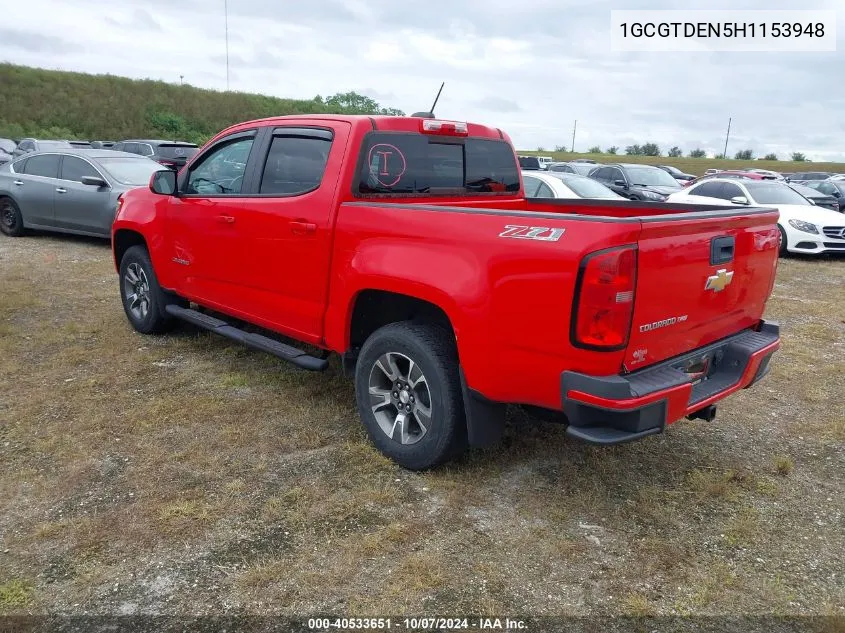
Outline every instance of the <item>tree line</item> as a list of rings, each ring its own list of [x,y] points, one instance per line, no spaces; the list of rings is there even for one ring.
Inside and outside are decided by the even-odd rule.
[[[117,140],[129,138],[174,138],[201,144],[225,127],[241,121],[288,114],[373,114],[404,115],[401,110],[385,107],[369,97],[352,92],[340,93],[325,97],[318,95],[311,99],[300,100],[237,92],[222,92],[152,80],[135,80],[117,76],[46,70],[2,63],[0,70],[0,137],[16,139],[26,137],[77,140]]]
[[[663,155],[661,148],[656,143],[648,142],[641,145],[637,144],[630,145],[624,148],[624,154],[629,155],[658,157]],[[610,146],[603,151],[599,145],[589,148],[587,153],[594,154],[618,155],[620,148],[616,146]],[[744,149],[736,152],[733,158],[737,160],[755,160],[754,150]],[[666,156],[676,158],[683,158],[683,151],[676,145],[666,151]],[[697,148],[689,151],[687,155],[690,158],[707,158],[706,150]],[[792,152],[789,159],[798,162],[803,162],[807,160],[805,155],[800,152]],[[779,157],[774,153],[769,153],[761,158],[768,161],[779,161]],[[558,145],[554,147],[556,152],[569,152],[566,147]],[[712,157],[716,159],[725,159],[730,157],[720,152]],[[537,151],[545,151],[543,147],[538,147]]]

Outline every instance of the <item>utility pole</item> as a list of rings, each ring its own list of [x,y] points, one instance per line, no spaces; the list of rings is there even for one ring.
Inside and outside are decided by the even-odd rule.
[[[571,148],[571,152],[574,153],[574,149],[575,137],[577,126],[577,120],[575,120],[573,128],[572,139]]]
[[[729,116],[729,119],[726,136],[725,146],[723,154],[724,158],[728,158],[727,152],[728,142],[730,132],[731,122],[732,119]]]
[[[225,34],[226,62],[226,90],[229,91],[229,53],[228,30],[228,4],[227,0],[224,0],[224,12]]]

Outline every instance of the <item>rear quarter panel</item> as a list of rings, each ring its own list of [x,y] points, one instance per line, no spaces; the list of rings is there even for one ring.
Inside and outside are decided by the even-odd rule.
[[[334,256],[325,331],[327,346],[338,351],[348,350],[351,313],[358,293],[369,288],[414,296],[440,306],[447,313],[456,333],[461,364],[469,385],[491,399],[553,407],[560,407],[559,375],[565,368],[595,374],[618,373],[624,352],[598,353],[573,348],[568,339],[576,274],[582,257],[589,252],[610,246],[636,242],[640,222],[606,222],[527,212],[448,208],[420,205],[349,203],[341,205],[336,226]],[[564,233],[557,242],[507,238],[499,236],[511,225],[563,228]]]

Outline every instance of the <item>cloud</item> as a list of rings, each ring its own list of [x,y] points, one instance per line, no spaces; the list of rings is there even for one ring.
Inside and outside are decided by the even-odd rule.
[[[570,146],[573,123],[578,120],[575,150],[654,141],[665,149],[677,144],[686,152],[699,146],[711,153],[722,152],[728,118],[732,119],[729,153],[751,146],[756,155],[802,151],[813,159],[845,158],[841,140],[845,128],[840,115],[845,105],[845,86],[838,78],[845,63],[843,50],[832,53],[620,53],[610,51],[610,10],[615,9],[676,9],[675,0],[539,0],[515,5],[512,0],[430,0],[423,5],[384,0],[318,0],[280,5],[275,0],[229,0],[228,5],[230,88],[302,99],[352,90],[371,96],[383,105],[411,112],[428,109],[442,81],[447,82],[437,106],[438,116],[486,123],[507,131],[519,148]],[[192,85],[226,89],[226,17],[223,4],[198,0],[87,0],[85,12],[53,0],[29,0],[4,7],[4,25],[1,34],[5,61],[45,67],[178,81],[181,74]],[[783,0],[747,0],[742,9],[795,9],[794,3]],[[689,8],[729,8],[729,0],[691,0],[683,4]],[[837,8],[838,0],[821,0],[816,8]],[[845,32],[845,14],[840,11],[838,29]]]
[[[0,41],[6,49],[8,54],[14,54],[15,50],[36,54],[45,58],[51,55],[62,54],[80,50],[80,45],[65,38],[56,36],[0,27]]]

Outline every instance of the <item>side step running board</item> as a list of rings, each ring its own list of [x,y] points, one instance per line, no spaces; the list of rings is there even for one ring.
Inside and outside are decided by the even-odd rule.
[[[167,313],[192,324],[206,329],[239,342],[252,348],[269,353],[277,357],[292,363],[301,368],[312,371],[324,371],[328,366],[328,360],[315,357],[308,354],[304,351],[259,334],[250,333],[230,325],[224,321],[195,310],[169,304],[164,308]]]

